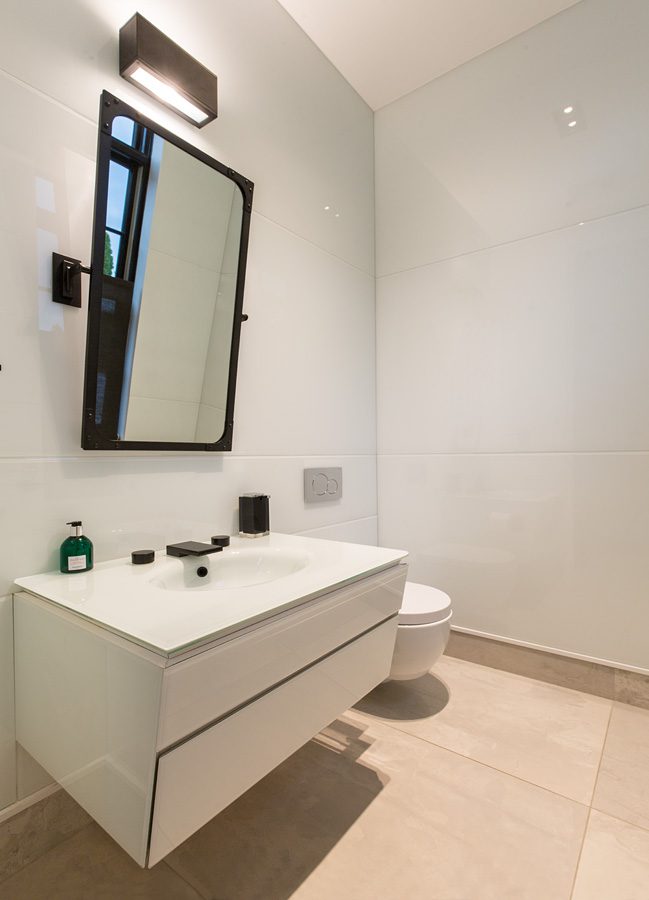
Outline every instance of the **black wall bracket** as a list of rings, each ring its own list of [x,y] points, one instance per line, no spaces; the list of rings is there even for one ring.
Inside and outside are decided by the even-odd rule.
[[[81,299],[81,273],[91,274],[90,268],[82,265],[81,261],[58,253],[52,253],[52,301],[79,308],[82,306]]]

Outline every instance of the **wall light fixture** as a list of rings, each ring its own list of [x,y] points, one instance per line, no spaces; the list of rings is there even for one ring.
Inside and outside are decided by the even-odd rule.
[[[198,127],[202,127],[217,117],[217,77],[137,12],[119,31],[119,62],[121,75]]]

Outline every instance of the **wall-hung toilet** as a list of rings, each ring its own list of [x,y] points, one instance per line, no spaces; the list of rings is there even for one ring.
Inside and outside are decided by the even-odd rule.
[[[398,615],[397,635],[389,680],[408,680],[420,677],[427,673],[444,652],[450,634],[451,602],[449,596],[440,590],[426,585],[406,582],[402,605]]]

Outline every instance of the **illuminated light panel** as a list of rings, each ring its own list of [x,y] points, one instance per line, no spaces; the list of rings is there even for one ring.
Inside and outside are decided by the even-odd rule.
[[[149,91],[154,94],[165,104],[172,106],[197,123],[205,122],[209,115],[192,103],[183,96],[174,88],[157,77],[139,65],[132,73],[130,77]]]
[[[217,117],[218,99],[218,79],[215,75],[141,15],[137,12],[119,30],[119,74],[198,128],[202,127]]]

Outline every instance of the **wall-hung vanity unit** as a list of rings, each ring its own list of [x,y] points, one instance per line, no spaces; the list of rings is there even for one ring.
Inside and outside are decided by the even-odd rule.
[[[230,547],[210,558],[160,556],[152,565],[132,566],[129,559],[102,563],[89,573],[70,575],[54,573],[18,579],[22,591],[15,595],[16,727],[19,742],[141,866],[152,866],[380,682],[389,674],[407,568],[401,551],[273,534],[253,541],[234,537]]]

